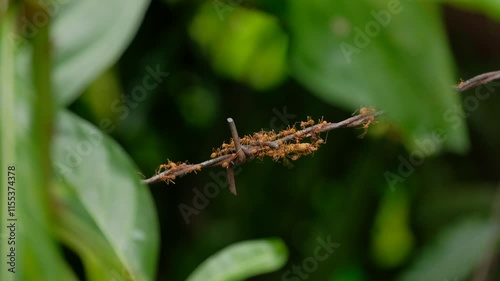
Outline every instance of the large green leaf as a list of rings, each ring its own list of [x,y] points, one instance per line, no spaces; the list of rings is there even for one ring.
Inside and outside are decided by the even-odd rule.
[[[455,109],[459,96],[453,93],[451,87],[454,83],[452,61],[438,11],[435,4],[416,1],[372,1],[368,0],[348,1],[297,0],[289,3],[288,19],[291,35],[291,64],[293,76],[326,101],[353,110],[362,106],[374,106],[386,112],[388,117],[398,126],[407,145],[414,148],[414,140],[431,140],[432,131],[437,130],[446,135],[446,141],[443,145],[451,150],[461,152],[467,148],[468,144],[462,120],[459,116],[460,106]],[[436,143],[436,147],[442,147],[441,143]]]
[[[155,275],[158,247],[158,224],[154,206],[147,187],[141,184],[137,170],[120,146],[92,125],[71,113],[64,111],[58,114],[53,153],[53,165],[60,183],[58,191],[59,207],[57,212],[59,217],[57,229],[62,238],[81,255],[86,267],[87,273],[94,280],[108,280],[112,277],[121,279],[142,280],[153,280]]]
[[[287,249],[284,243],[278,239],[268,239],[266,240],[258,240],[241,242],[230,246],[220,251],[203,262],[187,279],[187,281],[227,281],[244,280],[247,278],[279,269],[285,264],[288,257]]]
[[[52,28],[52,34],[54,46],[54,65],[53,76],[54,90],[59,104],[67,104],[71,102],[82,92],[85,87],[107,68],[117,61],[135,34],[141,22],[150,1],[146,0],[110,0],[106,1],[92,0],[82,0],[78,1],[51,1],[51,8],[46,11],[55,16]]]
[[[476,219],[472,220],[465,220],[443,232],[439,237],[435,244],[426,248],[410,269],[401,276],[400,281],[442,280],[465,280],[479,264],[493,247],[498,239],[497,225],[489,221]]]
[[[14,189],[8,190],[16,194],[8,194],[10,203],[16,203],[12,213],[7,212],[7,199],[2,196],[7,195],[7,186],[2,190],[1,199],[1,209],[2,219],[0,223],[2,231],[0,280],[21,280],[25,281],[46,280],[77,280],[64,260],[53,234],[49,210],[50,206],[48,177],[43,167],[50,167],[50,162],[45,153],[48,149],[44,146],[50,141],[50,132],[39,126],[39,116],[46,108],[38,99],[43,96],[40,88],[34,89],[30,68],[34,66],[32,50],[41,47],[36,45],[33,49],[25,45],[13,44],[13,35],[17,32],[14,28],[17,14],[11,7],[6,16],[0,15],[2,21],[0,35],[0,65],[1,119],[2,123],[0,131],[1,137],[1,175],[2,185],[7,183],[7,177],[8,166],[15,167],[11,172],[15,173],[15,179],[9,179]],[[15,247],[16,262],[8,265],[7,261],[11,262],[11,247]],[[15,223],[15,228],[7,228],[11,223]],[[10,243],[3,239],[7,237],[11,237]],[[42,45],[49,42],[36,40]],[[7,221],[7,219],[17,219],[17,221]],[[15,273],[9,272],[8,269],[15,270]],[[48,99],[47,103],[53,102]]]
[[[2,172],[0,174],[0,179],[2,183],[2,191],[0,195],[0,215],[1,213],[0,229],[2,248],[0,255],[0,280],[14,280],[15,274],[8,271],[11,266],[8,262],[10,258],[10,246],[3,248],[8,243],[5,239],[10,236],[10,231],[7,227],[9,217],[7,197],[11,195],[7,193],[10,187],[15,189],[15,185],[7,185],[3,187],[8,181],[8,167],[15,164],[17,158],[15,154],[16,148],[16,127],[14,122],[15,118],[14,97],[15,86],[14,65],[14,49],[8,40],[7,35],[12,32],[15,18],[13,12],[5,13],[0,10],[0,16],[2,20],[0,27],[0,101],[1,108],[0,113],[0,119],[1,123],[0,130],[0,151],[1,163],[0,168]],[[16,170],[10,172],[16,173]]]

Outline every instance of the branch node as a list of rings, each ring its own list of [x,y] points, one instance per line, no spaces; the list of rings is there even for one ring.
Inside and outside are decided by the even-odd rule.
[[[231,118],[227,118],[227,119],[232,136],[235,148],[237,155],[237,160],[236,165],[240,165],[244,163],[246,161],[246,157],[244,152],[242,151],[242,147],[240,143],[240,139],[237,130],[233,119]]]
[[[236,196],[237,194],[236,186],[235,183],[234,172],[231,166],[226,169],[227,174],[227,178],[229,186],[229,189],[232,194]]]

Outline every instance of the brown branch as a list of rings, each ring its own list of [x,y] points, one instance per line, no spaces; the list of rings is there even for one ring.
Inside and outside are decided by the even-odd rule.
[[[229,187],[230,192],[234,195],[235,195],[236,197],[237,193],[234,176],[234,172],[231,166],[227,170],[227,176]]]
[[[241,145],[239,136],[234,122],[232,118],[227,119],[229,125],[236,153],[236,163],[228,164],[226,169],[228,182],[229,184],[229,189],[232,194],[236,196],[237,192],[235,183],[233,167],[237,165],[243,164],[246,160],[246,154],[249,153],[244,153]]]
[[[276,161],[285,158],[289,158],[295,160],[301,156],[310,154],[316,150],[323,142],[319,134],[332,130],[342,128],[348,128],[362,126],[365,130],[376,120],[374,118],[384,113],[371,108],[361,108],[358,114],[354,116],[337,123],[333,123],[322,121],[315,125],[312,119],[300,123],[301,130],[296,131],[295,126],[277,133],[273,131],[255,133],[251,136],[246,136],[240,140],[238,136],[234,122],[231,118],[227,118],[233,138],[229,144],[224,144],[211,155],[212,159],[197,164],[177,163],[169,162],[160,166],[155,175],[147,179],[142,180],[143,183],[149,184],[161,181],[172,182],[178,177],[206,168],[218,166],[228,169],[229,176],[233,174],[231,169],[235,166],[243,164],[246,159],[250,159],[257,158],[261,159],[265,156],[271,157]],[[233,185],[230,189],[235,195],[234,178],[229,180]],[[309,137],[310,142],[300,142]]]
[[[492,71],[494,72],[490,72],[478,75],[472,78],[465,81],[462,81],[454,88],[458,91],[462,92],[472,88],[475,87],[486,84],[494,80],[500,79],[500,71]]]
[[[237,166],[238,164],[242,164],[245,162],[246,158],[245,154],[242,149],[240,142],[239,136],[234,122],[232,118],[228,118],[227,120],[229,125],[232,137],[234,143],[238,161]]]

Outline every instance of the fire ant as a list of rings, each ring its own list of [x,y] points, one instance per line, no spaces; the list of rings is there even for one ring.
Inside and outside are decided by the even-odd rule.
[[[309,119],[305,122],[301,122],[300,125],[301,128],[304,129],[309,126],[311,126],[315,124],[315,121],[309,116],[306,118]]]

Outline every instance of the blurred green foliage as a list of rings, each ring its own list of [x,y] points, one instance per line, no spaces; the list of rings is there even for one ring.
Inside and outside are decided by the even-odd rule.
[[[460,95],[451,92],[456,79],[500,68],[500,3],[496,1],[391,1],[190,1],[53,1],[0,2],[1,182],[5,186],[7,166],[16,166],[16,197],[16,274],[7,271],[7,192],[1,192],[2,244],[0,280],[333,280],[470,280],[491,258],[499,255],[500,219],[491,209],[499,189],[500,129],[492,120],[500,119],[500,99],[494,94],[498,84]],[[281,130],[307,118],[341,121],[365,105],[386,111],[363,139],[356,138],[363,130],[336,130],[324,137],[327,142],[316,154],[286,166],[270,161],[252,161],[241,167],[236,178],[239,194],[236,198],[228,192],[223,170],[215,169],[177,180],[173,187],[160,183],[145,187],[139,179],[152,175],[161,163],[187,159],[192,164],[208,159],[213,148],[231,137],[224,119],[234,117],[241,136],[263,129]],[[500,273],[491,271],[490,280],[498,280]],[[446,140],[435,142],[436,131]],[[395,182],[387,182],[387,173],[394,175]]]
[[[282,31],[276,18],[269,14],[253,10],[239,9],[220,7],[216,4],[208,2],[200,7],[189,28],[190,35],[211,60],[214,69],[220,74],[248,84],[258,90],[264,90],[274,86],[284,79],[286,72],[286,55],[288,43],[286,34]]]
[[[285,245],[280,239],[269,239],[261,241],[247,241],[234,244],[222,250],[208,259],[195,270],[187,279],[187,281],[212,281],[235,280],[243,280],[254,275],[273,271],[280,268],[286,263],[287,255],[287,250]]]
[[[391,268],[403,263],[408,257],[412,250],[414,242],[413,234],[409,228],[409,200],[407,192],[403,191],[397,192],[391,192],[389,189],[382,198],[380,205],[375,218],[372,237],[373,241],[373,257],[380,267],[386,267]]]

